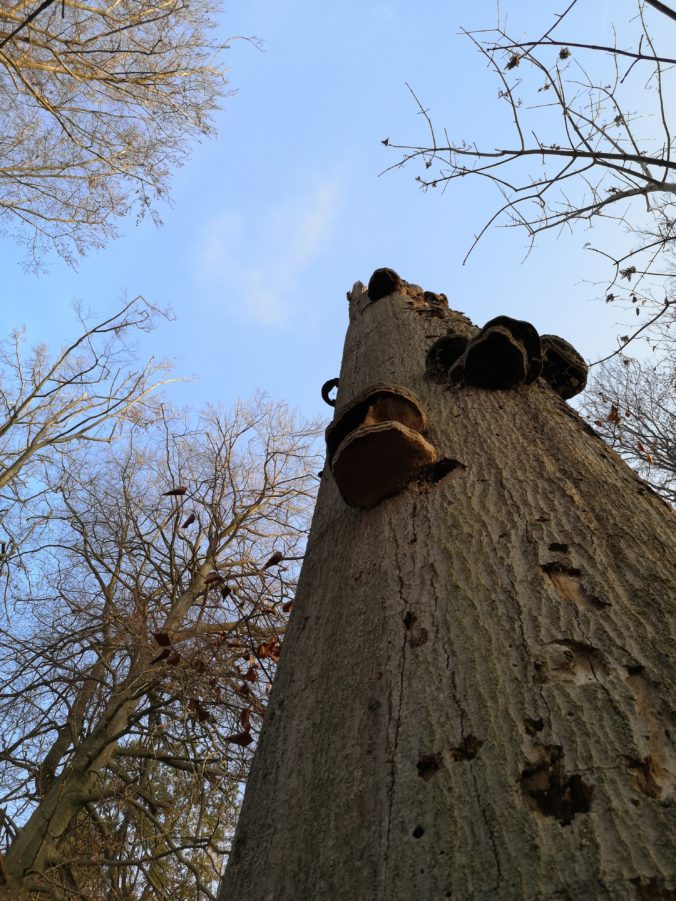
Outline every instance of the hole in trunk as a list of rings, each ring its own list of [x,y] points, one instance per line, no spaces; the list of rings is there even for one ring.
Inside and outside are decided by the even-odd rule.
[[[461,744],[450,749],[452,757],[456,761],[468,761],[474,758],[484,743],[485,742],[472,735],[468,735],[463,740]]]
[[[433,484],[437,483],[450,474],[459,475],[467,469],[466,465],[457,460],[447,458],[443,458],[438,461],[427,466],[420,472],[419,481],[422,483]]]
[[[441,764],[441,754],[435,754],[422,757],[417,764],[418,775],[426,781],[428,781],[439,771]]]
[[[540,718],[532,718],[528,717],[524,719],[524,727],[527,734],[532,737],[544,729],[544,721]]]
[[[520,784],[523,793],[533,808],[544,816],[557,819],[562,826],[569,825],[577,814],[589,812],[593,795],[593,786],[587,785],[579,774],[566,774],[564,767],[564,755],[561,746],[541,746],[537,749],[538,759],[527,766],[521,773]]]

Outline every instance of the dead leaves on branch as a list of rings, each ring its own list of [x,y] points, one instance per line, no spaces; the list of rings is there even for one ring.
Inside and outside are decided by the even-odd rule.
[[[188,698],[188,710],[194,715],[198,722],[202,723],[211,720],[211,714],[204,708],[199,700],[195,698]]]
[[[205,575],[204,579],[205,585],[210,586],[218,584],[223,584],[225,581],[222,575],[215,571],[211,571]]]
[[[273,638],[267,642],[262,643],[257,647],[256,652],[257,655],[260,660],[269,659],[274,663],[278,663],[281,652],[281,645],[279,641]]]
[[[163,493],[163,496],[175,497],[179,497],[184,496],[187,492],[187,486],[179,486]]]
[[[275,551],[272,555],[267,561],[261,569],[266,570],[271,567],[280,564],[284,559],[284,554],[280,551]]]
[[[242,728],[241,732],[234,733],[225,737],[224,741],[244,747],[251,744],[254,740],[251,734],[251,713],[248,708],[244,708],[240,715],[240,724]]]
[[[254,739],[249,732],[243,731],[238,733],[231,735],[225,737],[225,741],[245,747],[252,743]]]
[[[239,563],[231,559],[221,565],[213,558],[212,568],[186,556],[185,575],[188,585],[172,596],[171,607],[166,609],[167,624],[149,633],[160,652],[149,662],[164,686],[182,700],[192,727],[208,725],[211,732],[230,745],[246,748],[255,741],[252,719],[263,715],[274,669],[280,658],[281,644],[277,629],[282,629],[294,602],[288,597],[289,585],[284,560],[294,551],[273,547],[265,557],[242,554]],[[197,553],[200,539],[213,533],[209,507],[200,510],[199,490],[186,479],[173,478],[174,486],[161,494],[175,500],[173,527],[176,536],[195,544],[193,554]],[[187,614],[175,621],[171,616],[182,596],[188,601]],[[198,522],[199,532],[187,536],[179,533]],[[182,498],[190,496],[192,509],[184,510]],[[290,556],[290,566],[302,558]],[[214,601],[213,588],[218,592]]]
[[[167,632],[163,631],[156,632],[151,633],[160,647],[165,648],[170,647],[171,643],[170,637]]]
[[[621,417],[618,410],[617,406],[613,403],[609,412],[607,416],[607,421],[613,424],[621,424]]]

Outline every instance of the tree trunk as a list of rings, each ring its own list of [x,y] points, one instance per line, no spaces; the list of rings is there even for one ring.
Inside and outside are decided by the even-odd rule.
[[[669,615],[674,596],[674,515],[543,380],[504,391],[442,385],[425,375],[425,354],[434,341],[451,330],[466,336],[477,331],[463,315],[426,302],[406,284],[377,302],[353,290],[335,422],[355,397],[373,385],[399,386],[419,398],[428,420],[426,437],[444,463],[426,468],[400,492],[365,510],[346,505],[326,465],[294,609],[220,895],[221,901],[317,901],[439,901],[443,899],[607,899],[676,897],[672,794],[676,768],[669,738],[668,692],[673,685],[674,651]]]
[[[133,666],[131,673],[107,706],[96,727],[81,742],[70,759],[56,778],[52,779],[38,805],[22,827],[4,857],[0,877],[0,897],[4,897],[3,891],[10,892],[12,898],[22,897],[23,892],[44,892],[43,876],[51,864],[64,863],[55,845],[68,829],[73,819],[89,800],[98,798],[97,777],[116,751],[118,739],[128,728],[130,718],[140,702],[139,694],[133,691],[134,682],[138,680],[138,667]],[[61,897],[55,885],[54,896]]]

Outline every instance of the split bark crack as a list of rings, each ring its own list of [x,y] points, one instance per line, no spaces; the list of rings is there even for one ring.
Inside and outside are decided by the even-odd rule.
[[[481,814],[491,847],[496,870],[495,885],[490,893],[497,892],[500,886],[502,877],[502,870],[498,853],[495,835],[484,806],[475,772],[472,766],[472,761],[467,761],[465,765],[470,766],[470,775],[478,807]],[[460,746],[464,746],[466,737],[465,730],[465,713],[459,697],[455,674],[452,670],[450,675],[453,697],[459,713],[460,723]]]
[[[401,644],[397,707],[395,716],[394,731],[390,764],[390,775],[388,791],[387,825],[386,832],[384,862],[383,898],[389,898],[389,852],[396,779],[397,760],[405,677],[408,630],[404,629],[404,635]],[[412,612],[404,594],[404,581],[401,571],[401,564],[400,549],[396,531],[396,525],[390,521],[390,526],[394,551],[399,598],[401,603],[401,622],[403,622],[408,612]],[[389,713],[390,725],[392,722],[393,700],[390,693]]]

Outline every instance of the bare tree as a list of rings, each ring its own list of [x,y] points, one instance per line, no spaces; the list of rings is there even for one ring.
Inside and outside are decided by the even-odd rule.
[[[47,1],[40,4],[21,0],[0,9],[0,102],[5,120],[0,139],[0,219],[6,230],[27,244],[30,262],[37,265],[45,248],[53,247],[72,264],[78,254],[101,245],[115,234],[114,219],[134,212],[158,219],[153,203],[167,195],[169,171],[185,160],[189,139],[211,134],[210,119],[226,83],[219,56],[225,45],[214,40],[215,0],[165,0],[158,4],[140,4],[131,0],[82,4],[75,0]]]
[[[502,197],[500,205],[471,243],[467,257],[490,226],[498,222],[524,229],[531,243],[539,234],[612,218],[628,232],[628,242],[622,250],[589,246],[608,259],[612,270],[604,298],[609,302],[623,300],[636,314],[633,327],[620,340],[618,351],[638,335],[650,335],[653,325],[667,314],[676,302],[666,283],[672,274],[676,232],[676,123],[670,98],[675,85],[676,57],[662,54],[656,38],[660,31],[676,36],[675,13],[667,4],[650,1],[651,11],[639,0],[636,17],[626,26],[632,29],[631,49],[618,41],[608,46],[574,39],[576,35],[563,32],[574,9],[584,14],[584,0],[572,0],[542,36],[513,37],[504,22],[490,32],[465,32],[494,73],[511,128],[511,137],[496,136],[496,146],[480,146],[472,140],[455,140],[445,129],[441,137],[423,103],[414,95],[429,128],[429,143],[420,147],[382,142],[404,151],[403,159],[391,168],[418,161],[424,168],[416,177],[423,189],[442,188],[461,177],[474,176],[490,180]],[[657,25],[649,16],[656,11],[663,14]],[[641,97],[641,109],[634,113],[637,91]]]
[[[49,491],[48,467],[61,457],[70,458],[71,450],[81,443],[98,444],[112,441],[125,424],[149,422],[159,414],[159,400],[154,391],[168,381],[167,364],[153,360],[139,368],[134,365],[134,337],[153,328],[160,311],[138,296],[105,320],[92,324],[81,308],[78,312],[82,330],[80,336],[52,357],[42,343],[27,349],[25,332],[16,332],[0,346],[0,522],[4,533],[2,540],[2,561],[19,554],[26,538],[44,522],[39,499]]]
[[[659,365],[652,361],[644,362],[624,356],[612,360],[596,369],[594,381],[583,402],[584,412],[607,443],[623,457],[652,488],[676,506],[676,358]]]
[[[255,739],[291,603],[314,493],[316,462],[309,451],[316,429],[300,422],[285,408],[260,398],[227,414],[211,409],[193,424],[166,413],[161,421],[134,428],[123,442],[84,447],[52,464],[48,527],[23,559],[24,569],[11,573],[0,639],[3,679],[0,688],[2,794],[5,892],[37,892],[52,898],[213,898],[229,839],[237,792],[248,765],[248,747]]]

